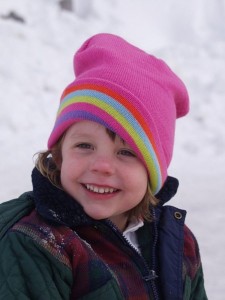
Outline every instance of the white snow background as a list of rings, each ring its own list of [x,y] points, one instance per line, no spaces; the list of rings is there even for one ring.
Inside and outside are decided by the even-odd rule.
[[[72,60],[74,53],[84,40],[94,34],[101,32],[106,32],[118,34],[142,49],[164,60],[184,81],[189,91],[191,103],[191,110],[188,116],[178,121],[174,154],[169,173],[180,180],[179,192],[171,203],[187,210],[187,224],[194,232],[199,242],[205,275],[205,282],[209,300],[225,300],[225,265],[224,261],[225,235],[225,197],[224,192],[225,170],[225,30],[225,0],[201,0],[197,1],[157,0],[80,0],[74,1],[75,12],[61,11],[57,0],[0,0],[0,160],[0,202],[16,197],[31,188],[30,174],[33,167],[33,154],[40,150],[46,149],[47,140],[53,125],[61,93],[64,88],[73,78]],[[11,11],[23,18],[24,22],[20,22],[8,17]]]

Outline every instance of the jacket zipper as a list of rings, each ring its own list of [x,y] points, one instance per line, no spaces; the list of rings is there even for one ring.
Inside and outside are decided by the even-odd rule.
[[[154,208],[152,210],[152,215],[154,220],[153,225],[154,233],[154,237],[152,251],[152,267],[154,271],[156,268],[156,249],[158,238],[158,231],[156,221],[156,214]],[[155,280],[151,280],[151,284],[153,292],[154,298],[157,300],[159,300],[159,296],[156,285]]]
[[[105,224],[109,226],[120,240],[124,243],[123,244],[130,247],[138,258],[140,260],[141,260],[144,266],[146,274],[142,276],[143,280],[147,283],[148,288],[149,286],[148,282],[150,281],[150,285],[151,287],[154,300],[159,300],[159,296],[156,285],[155,280],[158,277],[155,270],[154,269],[156,265],[156,258],[155,251],[157,240],[158,235],[157,232],[157,227],[154,221],[154,225],[155,239],[154,239],[152,255],[152,263],[153,269],[150,270],[145,260],[135,248],[128,240],[125,236],[121,234],[121,233],[114,223],[108,219],[106,221],[105,219]]]

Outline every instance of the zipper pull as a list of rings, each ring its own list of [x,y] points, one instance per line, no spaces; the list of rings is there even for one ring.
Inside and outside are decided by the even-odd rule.
[[[148,275],[143,277],[144,280],[147,281],[153,280],[157,278],[158,277],[155,271],[154,270],[150,270]]]

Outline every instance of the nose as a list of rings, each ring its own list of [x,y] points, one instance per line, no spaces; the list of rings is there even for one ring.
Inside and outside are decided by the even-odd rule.
[[[91,164],[90,168],[92,172],[97,172],[100,174],[109,175],[107,176],[114,174],[115,170],[115,164],[114,159],[109,155],[105,154],[103,155],[99,155],[94,158]]]

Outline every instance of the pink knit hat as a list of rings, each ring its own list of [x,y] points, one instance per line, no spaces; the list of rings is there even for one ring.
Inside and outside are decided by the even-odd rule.
[[[183,83],[163,61],[130,44],[120,37],[110,34],[97,34],[86,41],[74,55],[74,67],[76,79],[65,89],[62,95],[56,121],[48,142],[48,148],[51,149],[65,131],[74,123],[81,120],[90,120],[100,123],[117,134],[131,146],[143,162],[148,170],[152,192],[156,194],[162,186],[167,176],[167,170],[172,157],[176,118],[184,116],[189,111],[189,100],[187,91]]]

